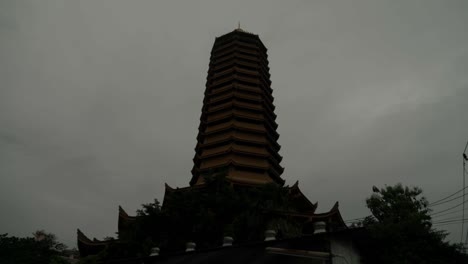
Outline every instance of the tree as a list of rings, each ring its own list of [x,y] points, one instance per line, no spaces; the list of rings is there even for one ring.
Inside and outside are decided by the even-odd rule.
[[[33,237],[20,238],[12,236],[8,236],[8,234],[0,234],[0,263],[4,264],[15,263],[37,263],[41,264],[42,263],[46,264],[53,263],[57,264],[62,263],[67,263],[60,256],[60,252],[67,248],[62,243],[58,242],[56,236],[53,234],[40,230],[33,233]]]
[[[57,237],[53,234],[51,233],[47,233],[43,230],[39,230],[35,232],[34,231],[33,236],[36,242],[44,248],[53,251],[60,252],[66,249],[66,247],[64,244],[57,241]]]
[[[466,257],[460,251],[460,245],[452,245],[444,241],[447,234],[432,228],[431,218],[429,214],[428,201],[422,195],[422,190],[417,187],[404,187],[400,184],[393,186],[387,186],[381,189],[373,188],[373,193],[370,197],[366,199],[366,203],[372,214],[363,221],[363,225],[369,230],[371,238],[368,246],[367,262],[372,263],[393,264],[418,263],[422,264],[427,263],[468,263]]]

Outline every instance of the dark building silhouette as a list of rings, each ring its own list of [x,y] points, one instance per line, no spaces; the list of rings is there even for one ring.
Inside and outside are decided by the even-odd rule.
[[[279,153],[278,135],[273,100],[267,55],[267,50],[258,36],[239,28],[216,39],[212,49],[196,147],[190,186],[182,188],[173,188],[166,184],[162,207],[162,211],[177,193],[192,191],[203,192],[205,187],[205,176],[221,171],[231,186],[238,188],[254,188],[271,184],[278,186],[284,186],[284,181],[281,177],[284,170],[280,165],[282,158]],[[274,210],[265,213],[274,218],[286,219],[300,223],[303,235],[312,235],[316,230],[316,224],[322,224],[327,232],[342,232],[347,229],[336,203],[328,212],[316,213],[318,203],[313,203],[301,192],[297,181],[293,186],[280,187],[288,193],[288,209]],[[78,229],[78,245],[81,256],[95,254],[104,248],[108,241],[90,240]],[[119,234],[132,229],[137,221],[137,217],[129,216],[119,205],[118,226]],[[126,243],[123,241],[113,241],[113,243]]]
[[[212,48],[205,93],[194,160],[193,175],[190,185],[203,184],[203,178],[199,175],[222,167],[227,169],[227,179],[238,184],[256,185],[274,182],[283,186],[284,182],[280,177],[284,170],[280,165],[282,158],[279,154],[280,146],[277,142],[279,136],[276,131],[277,127],[273,101],[267,54],[267,50],[257,35],[246,32],[240,29],[236,29],[232,32],[217,38]]]

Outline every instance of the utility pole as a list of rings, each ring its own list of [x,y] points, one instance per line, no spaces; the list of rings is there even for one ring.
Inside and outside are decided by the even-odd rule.
[[[466,170],[466,163],[468,160],[468,158],[466,152],[468,146],[468,142],[467,140],[462,156],[463,156],[462,160],[463,164],[463,174],[462,172],[463,180],[463,202],[462,221],[461,241],[462,244],[463,242],[464,228],[464,224],[465,206],[465,188]],[[464,249],[465,253],[466,253],[468,245],[468,229],[466,235],[466,236],[464,244]]]

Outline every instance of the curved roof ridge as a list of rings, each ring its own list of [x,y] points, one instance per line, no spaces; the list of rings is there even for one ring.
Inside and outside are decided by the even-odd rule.
[[[81,243],[89,245],[104,245],[108,243],[109,242],[105,241],[98,240],[95,238],[92,239],[94,240],[89,239],[80,229],[77,229],[77,237],[78,243]]]
[[[91,240],[79,229],[77,229],[77,237],[79,241],[88,242],[92,242],[92,240]]]
[[[173,188],[169,185],[170,184],[165,183],[164,182],[165,188],[165,190],[168,190],[173,191],[175,189]]]
[[[125,210],[119,205],[119,221],[121,217],[122,218],[126,220],[133,220],[137,217],[135,216],[129,216]]]
[[[343,219],[339,210],[339,203],[338,200],[328,212],[327,212],[316,214],[313,215],[314,218],[319,218],[332,217],[336,217],[337,219],[343,227],[348,228]]]

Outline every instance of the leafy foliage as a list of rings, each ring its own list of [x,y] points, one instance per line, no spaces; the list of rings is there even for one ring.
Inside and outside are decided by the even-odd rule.
[[[42,263],[46,264],[53,263],[58,264],[67,262],[60,257],[60,252],[66,248],[62,243],[58,242],[56,236],[53,234],[44,232],[43,229],[34,233],[32,237],[19,238],[12,236],[8,236],[8,234],[0,234],[0,263],[10,264],[11,263],[36,263],[40,264]]]
[[[363,221],[363,225],[370,231],[371,238],[370,243],[366,246],[368,249],[367,262],[372,263],[393,264],[418,263],[422,264],[427,263],[468,263],[466,257],[460,252],[460,245],[451,245],[443,240],[447,234],[433,229],[429,213],[428,202],[422,195],[422,189],[415,187],[404,187],[400,184],[393,186],[387,186],[381,189],[375,188],[372,195],[366,200],[367,206],[372,213],[372,217],[368,217]]]

